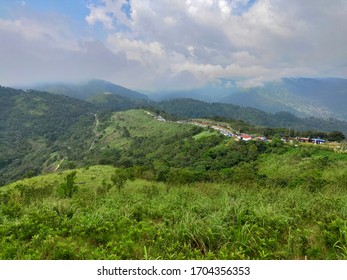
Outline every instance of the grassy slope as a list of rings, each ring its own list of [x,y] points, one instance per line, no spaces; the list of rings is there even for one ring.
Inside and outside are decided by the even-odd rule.
[[[319,189],[312,188],[308,185],[290,185],[274,187],[266,184],[238,183],[219,184],[209,183],[197,183],[187,186],[169,185],[139,179],[127,182],[126,186],[119,192],[114,186],[107,192],[102,183],[111,184],[110,178],[115,169],[109,166],[94,166],[77,170],[76,182],[80,190],[71,198],[62,198],[57,194],[56,189],[69,171],[22,180],[0,189],[1,209],[0,238],[0,259],[305,259],[347,259],[347,213],[346,156],[319,151],[303,162],[296,159],[299,151],[290,151],[286,154],[274,155],[266,155],[261,158],[259,164],[260,173],[265,174],[270,178],[286,177],[293,179],[304,175],[298,170],[305,169],[310,171],[313,164],[327,155],[329,164],[328,169],[322,169],[322,178],[333,179],[330,183]]]
[[[143,137],[159,138],[164,140],[174,136],[177,134],[191,129],[190,125],[179,124],[171,122],[161,122],[156,120],[150,115],[146,114],[144,110],[129,110],[127,111],[114,113],[109,122],[107,123],[102,131],[102,137],[99,142],[99,146],[102,147],[109,145],[119,148],[123,147],[130,143],[130,138]],[[129,132],[129,136],[127,137],[124,132],[124,127]]]
[[[262,155],[256,162],[261,179],[248,178],[247,172],[242,172],[242,165],[237,167],[239,180],[231,178],[228,183],[207,183],[199,182],[188,185],[168,184],[138,179],[128,182],[120,192],[115,186],[106,191],[116,168],[109,166],[93,166],[76,170],[78,191],[70,198],[62,198],[57,191],[69,171],[54,173],[15,182],[0,189],[0,259],[305,259],[347,259],[347,155],[335,153],[313,146],[300,145],[281,154],[271,153]],[[108,123],[101,123],[98,129],[101,136],[97,145],[100,149],[109,146],[126,148],[128,143],[137,137],[156,137],[169,140],[179,133],[190,130],[192,126],[154,120],[141,109],[115,113]],[[196,135],[198,139],[209,135],[208,131]],[[124,126],[129,133],[124,133]]]

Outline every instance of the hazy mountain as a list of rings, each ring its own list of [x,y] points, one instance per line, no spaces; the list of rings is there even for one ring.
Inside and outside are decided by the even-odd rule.
[[[80,99],[85,100],[101,93],[116,94],[123,97],[134,99],[139,99],[146,100],[149,98],[145,95],[121,86],[112,83],[107,81],[95,79],[89,81],[85,83],[78,84],[60,83],[55,83],[39,85],[33,87],[36,89],[56,94],[60,94]]]
[[[85,100],[101,107],[111,109],[114,111],[118,111],[131,109],[136,108],[146,107],[150,106],[154,104],[154,102],[148,99],[129,98],[121,95],[109,93],[110,92],[103,92],[92,96]]]
[[[214,84],[209,84],[203,87],[190,89],[180,90],[164,90],[152,92],[148,92],[147,95],[152,99],[157,101],[161,101],[173,99],[184,98],[190,98],[202,101],[211,102],[216,102],[223,98],[228,96],[232,93],[239,91],[239,89],[234,82],[225,80],[220,80],[220,83]]]
[[[306,78],[284,78],[278,81],[266,82],[262,87],[242,88],[238,86],[235,81],[225,80],[220,80],[220,83],[213,84],[200,88],[177,91],[165,91],[154,93],[148,96],[154,99],[160,101],[179,98],[194,98],[202,101],[226,103],[233,104],[245,107],[251,107],[272,113],[287,111],[299,117],[307,117],[311,116],[319,118],[327,118],[331,117],[343,120],[347,120],[347,79],[331,78],[320,79]]]
[[[264,87],[258,87],[240,90],[232,93],[228,96],[220,100],[220,102],[234,104],[242,106],[249,106],[273,113],[281,111],[287,111],[302,117],[312,116],[320,118],[327,118],[332,117],[347,121],[347,79],[328,78],[324,79],[294,78],[286,78],[279,81],[265,83]]]
[[[268,113],[258,109],[249,107],[243,107],[231,104],[219,103],[209,103],[193,99],[173,99],[175,100],[161,101],[158,106],[163,110],[171,114],[186,118],[190,118],[211,117],[218,116],[230,119],[241,120],[249,123],[255,125],[271,127],[284,127],[302,131],[303,130],[314,130],[330,132],[329,131],[339,130],[346,134],[347,134],[347,122],[338,120],[333,118],[325,119],[326,120],[313,117],[300,118],[289,112]]]

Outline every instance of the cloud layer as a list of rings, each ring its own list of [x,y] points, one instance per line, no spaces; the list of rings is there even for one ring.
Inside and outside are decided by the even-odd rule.
[[[0,35],[4,43],[0,44],[0,82],[7,84],[21,84],[44,81],[82,80],[94,77],[106,79],[132,88],[145,89],[155,89],[197,87],[221,78],[232,79],[245,86],[260,85],[263,81],[292,76],[332,76],[347,77],[347,37],[344,30],[347,25],[347,2],[343,0],[330,1],[320,0],[293,0],[289,1],[273,0],[133,0],[99,0],[86,3],[87,11],[84,21],[76,23],[73,18],[60,14],[51,15],[39,14],[34,7],[15,13],[12,17],[0,18]]]

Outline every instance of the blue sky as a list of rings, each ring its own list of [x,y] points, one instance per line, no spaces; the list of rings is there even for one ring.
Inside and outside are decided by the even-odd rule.
[[[266,81],[278,79],[282,77],[340,77],[347,78],[347,37],[344,30],[347,25],[347,1],[301,0],[281,1],[277,0],[51,0],[1,0],[0,5],[0,35],[2,39],[0,46],[0,85],[21,85],[42,82],[67,81],[82,81],[92,78],[101,78],[135,89],[145,90],[191,88],[218,83],[222,80],[232,80],[240,86],[247,87],[261,85]]]
[[[52,12],[60,14],[69,16],[83,21],[85,17],[88,13],[88,9],[86,5],[89,1],[81,0],[48,0],[50,1],[44,0],[2,0],[0,6],[3,9],[13,12],[20,9],[31,9],[38,12]]]

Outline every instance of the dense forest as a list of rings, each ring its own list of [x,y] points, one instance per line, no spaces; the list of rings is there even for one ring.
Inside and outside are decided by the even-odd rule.
[[[24,91],[7,88],[0,88],[0,177],[0,185],[8,181],[25,176],[30,176],[39,174],[42,170],[51,168],[51,164],[64,158],[74,160],[82,159],[85,152],[88,148],[89,143],[92,136],[92,129],[94,122],[94,113],[97,109],[92,104],[64,96],[56,95],[35,91]]]

